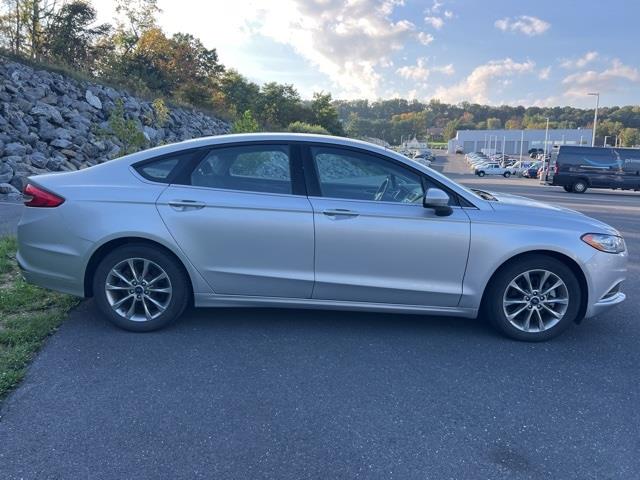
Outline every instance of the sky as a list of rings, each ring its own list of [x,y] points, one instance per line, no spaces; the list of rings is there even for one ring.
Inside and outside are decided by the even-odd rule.
[[[260,84],[269,81],[294,84],[304,99],[319,91],[331,92],[336,99],[414,98],[425,101],[435,98],[447,103],[471,102],[491,105],[560,106],[593,107],[595,100],[588,92],[600,92],[600,105],[640,105],[640,0],[546,0],[159,0],[160,9],[159,24],[167,33],[187,32],[199,37],[208,48],[216,48],[221,62]],[[114,23],[114,0],[94,0],[100,21]]]

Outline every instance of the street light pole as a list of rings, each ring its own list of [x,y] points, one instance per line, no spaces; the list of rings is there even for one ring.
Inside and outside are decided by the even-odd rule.
[[[594,115],[594,119],[592,137],[592,147],[595,146],[595,142],[597,125],[598,113],[599,103],[599,99],[600,95],[599,92],[591,92],[593,93],[588,93],[589,96],[596,96],[597,100],[596,101],[596,105]]]
[[[521,134],[520,151],[520,155],[519,159],[521,163],[522,162],[523,148],[524,134],[524,130],[521,130]]]
[[[610,136],[605,136],[604,138],[603,147],[606,147],[607,145],[607,140],[609,137]]]
[[[546,118],[546,122],[545,141],[544,148],[545,162],[546,160],[548,140],[549,122],[549,117]]]

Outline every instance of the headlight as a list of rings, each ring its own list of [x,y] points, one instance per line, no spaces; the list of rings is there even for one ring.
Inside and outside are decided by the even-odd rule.
[[[582,240],[594,248],[603,252],[614,254],[624,252],[626,249],[625,243],[622,237],[614,235],[604,234],[588,233],[581,237]]]

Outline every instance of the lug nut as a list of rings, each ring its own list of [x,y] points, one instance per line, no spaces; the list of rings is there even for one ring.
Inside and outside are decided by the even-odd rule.
[[[530,297],[526,296],[528,297],[525,297],[526,302],[527,301],[530,301]]]
[[[527,307],[528,309],[532,309],[532,305],[528,305]]]
[[[129,290],[129,293],[132,294],[134,293],[134,290]]]

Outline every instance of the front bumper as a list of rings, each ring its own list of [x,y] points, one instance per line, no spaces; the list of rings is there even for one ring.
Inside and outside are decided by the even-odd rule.
[[[613,254],[601,252],[596,252],[592,258],[585,264],[585,272],[588,278],[589,290],[589,299],[587,308],[585,318],[590,318],[601,314],[624,301],[627,296],[619,289],[626,278],[627,269],[628,251],[618,254]]]

